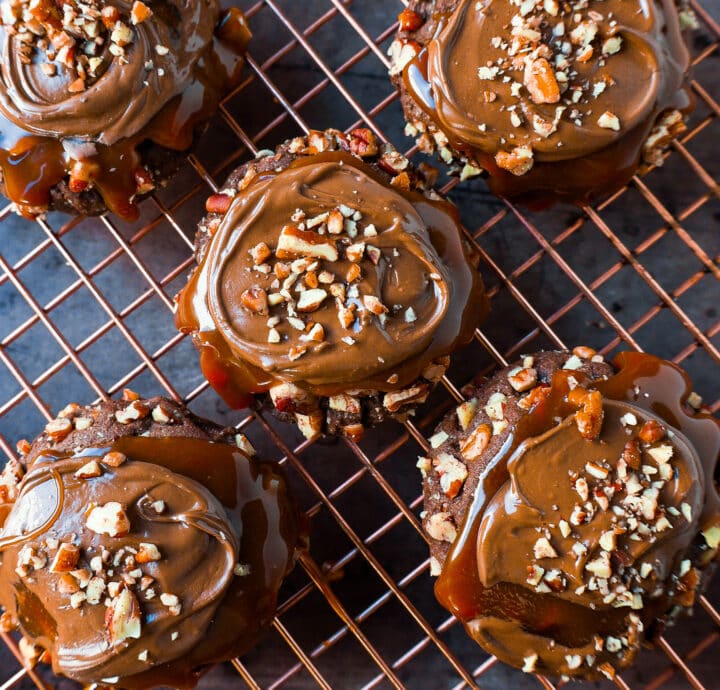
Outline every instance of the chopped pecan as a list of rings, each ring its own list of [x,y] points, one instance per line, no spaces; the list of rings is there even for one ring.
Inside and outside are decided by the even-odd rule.
[[[495,154],[495,162],[501,168],[517,176],[521,176],[527,173],[533,167],[534,159],[532,148],[525,146],[519,146],[509,152],[501,151]]]
[[[397,151],[391,150],[383,153],[378,162],[380,168],[393,175],[397,174],[407,169],[409,165],[409,159]]]
[[[349,140],[350,149],[353,153],[361,157],[370,157],[378,154],[378,145],[377,138],[373,132],[366,128],[355,128],[350,133],[350,142]]]
[[[340,395],[331,396],[328,401],[329,407],[332,410],[347,412],[351,414],[361,414],[361,406],[360,399],[357,397],[344,394],[338,394]]]
[[[86,520],[86,527],[97,534],[106,534],[112,537],[121,537],[127,535],[130,530],[130,523],[128,518],[122,505],[116,502],[110,502],[102,506],[97,506],[91,509]]]
[[[460,451],[464,458],[469,461],[474,461],[481,457],[488,445],[492,436],[492,430],[489,425],[482,423],[461,443]]]
[[[305,390],[291,383],[287,383],[278,384],[270,388],[269,393],[272,401],[276,409],[281,412],[294,412],[297,410],[306,410],[316,406],[316,398]]]
[[[46,433],[54,442],[60,442],[69,435],[73,428],[72,420],[65,418],[58,418],[48,422],[45,428]]]
[[[243,306],[253,313],[261,315],[268,315],[268,297],[265,290],[257,286],[253,286],[242,293],[240,299]]]
[[[307,135],[308,146],[307,153],[314,155],[331,149],[331,142],[325,132],[316,130],[311,130]]]
[[[402,407],[414,403],[419,403],[424,402],[428,395],[430,388],[428,384],[418,384],[407,389],[386,393],[383,400],[383,404],[386,409],[391,412],[396,412]]]
[[[587,391],[581,388],[576,388],[568,393],[568,400],[571,404],[578,405],[579,409],[575,414],[575,420],[579,431],[583,438],[590,440],[596,439],[599,435],[601,430],[604,416],[602,404],[602,397],[599,391]]]
[[[592,348],[585,346],[578,346],[573,349],[572,353],[580,358],[589,360],[590,359],[597,354],[597,351]]]
[[[296,413],[295,416],[298,427],[305,438],[309,440],[315,438],[321,434],[323,429],[324,415],[320,410],[309,414]]]
[[[118,595],[112,601],[106,612],[105,621],[105,627],[111,647],[115,647],[127,639],[139,639],[141,635],[142,623],[139,603],[133,593],[128,588],[123,588]]]
[[[110,451],[104,455],[102,459],[102,463],[109,467],[116,468],[124,464],[127,460],[127,456],[121,452],[115,451]]]
[[[516,392],[524,392],[534,387],[537,382],[537,371],[533,368],[524,368],[508,374],[508,381]]]
[[[344,436],[345,436],[354,442],[359,442],[362,438],[364,434],[365,429],[362,423],[356,423],[354,424],[349,424],[342,427],[342,431]]]
[[[61,543],[50,568],[51,572],[60,573],[68,573],[76,569],[79,560],[80,550],[76,545],[68,543]]]
[[[625,445],[623,449],[622,456],[623,460],[627,463],[628,466],[635,470],[639,469],[641,465],[641,451],[637,440],[631,438]]]
[[[457,407],[456,411],[461,429],[464,431],[468,428],[478,408],[478,404],[477,399],[474,398],[463,403]]]
[[[388,308],[376,297],[372,295],[364,295],[362,299],[364,305],[367,310],[374,314],[378,316],[388,313]]]
[[[533,102],[537,104],[546,104],[557,103],[560,99],[560,95],[559,86],[553,69],[547,59],[541,57],[533,60],[528,60],[525,67],[523,80]]]
[[[101,11],[101,19],[103,23],[107,29],[112,29],[115,25],[120,19],[120,13],[117,7],[110,5],[106,5]]]
[[[362,273],[360,266],[356,263],[352,263],[349,267],[346,276],[346,281],[349,283],[353,283],[361,277]]]
[[[153,14],[152,10],[144,3],[139,0],[135,0],[132,6],[130,18],[133,25],[139,24],[150,18]]]
[[[400,189],[407,191],[411,190],[411,181],[409,176],[407,172],[402,172],[395,176],[391,180],[391,186]]]
[[[344,228],[344,218],[339,210],[334,210],[329,213],[327,220],[327,224],[328,232],[333,235],[342,233]]]
[[[649,420],[644,423],[639,432],[639,436],[642,441],[646,443],[653,443],[662,439],[665,435],[665,428],[656,421],[654,420]]]
[[[399,28],[402,31],[413,32],[420,28],[425,23],[423,17],[416,12],[406,7],[398,16]]]
[[[447,497],[451,499],[456,497],[459,493],[468,475],[467,467],[460,461],[448,453],[441,453],[433,460],[433,464],[439,476],[441,489]]]
[[[143,564],[151,562],[156,562],[161,560],[161,555],[157,545],[150,543],[140,543],[137,554],[135,555],[135,559],[138,564]]]
[[[338,260],[338,252],[334,241],[324,236],[314,232],[301,230],[294,226],[285,226],[279,236],[276,254],[279,259],[294,259],[309,256],[334,262]]]
[[[248,251],[252,258],[255,265],[260,265],[264,263],[272,254],[271,250],[265,242],[260,242]]]
[[[327,291],[321,288],[315,288],[306,290],[301,293],[297,303],[297,311],[303,313],[314,312],[320,307],[328,295]]]
[[[549,397],[551,390],[550,386],[544,385],[539,385],[534,388],[526,395],[518,401],[518,405],[523,409],[528,410]]]
[[[445,541],[450,543],[454,542],[457,535],[457,529],[454,521],[450,513],[442,511],[429,516],[425,523],[425,530],[430,537],[438,541]]]

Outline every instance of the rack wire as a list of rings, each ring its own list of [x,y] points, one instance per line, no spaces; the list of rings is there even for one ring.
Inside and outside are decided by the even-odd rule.
[[[345,440],[301,441],[297,431],[263,414],[228,412],[200,376],[193,347],[172,325],[173,298],[192,264],[192,235],[208,192],[216,190],[228,171],[260,150],[311,128],[369,126],[382,138],[403,145],[401,108],[387,77],[387,51],[402,4],[383,0],[262,0],[244,4],[254,34],[245,81],[224,102],[209,131],[174,183],[143,204],[140,222],[128,225],[113,217],[73,219],[53,213],[33,224],[15,217],[8,205],[0,213],[0,449],[14,458],[14,441],[31,436],[72,398],[86,403],[115,395],[127,386],[147,396],[159,392],[185,401],[197,412],[243,429],[263,455],[285,465],[301,506],[314,521],[312,544],[282,590],[278,612],[268,637],[252,653],[212,670],[200,687],[299,688],[557,688],[550,680],[516,672],[483,653],[433,598],[426,539],[419,521],[422,499],[414,462],[443,412],[461,399],[461,385],[479,372],[489,372],[524,352],[585,343],[607,354],[625,348],[647,349],[688,369],[711,411],[720,410],[720,321],[718,314],[720,187],[720,31],[717,0],[692,0],[701,25],[692,42],[696,107],[688,130],[667,154],[665,164],[594,207],[532,213],[490,197],[481,181],[444,187],[461,209],[494,302],[493,314],[470,346],[457,355],[443,385],[412,421],[371,430],[359,445]],[[668,630],[634,667],[614,681],[619,688],[716,688],[720,630],[718,582],[698,602],[695,617]],[[0,633],[0,688],[75,687],[41,667],[25,669],[13,637]]]

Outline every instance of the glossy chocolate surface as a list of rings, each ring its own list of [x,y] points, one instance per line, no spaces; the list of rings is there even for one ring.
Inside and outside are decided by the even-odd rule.
[[[482,283],[467,256],[456,211],[448,202],[430,200],[421,194],[393,188],[370,167],[349,153],[332,152],[299,159],[281,173],[259,177],[233,199],[192,277],[178,298],[177,327],[194,335],[206,377],[230,405],[247,405],[248,395],[265,391],[278,382],[291,382],[318,395],[331,395],[354,389],[395,390],[417,379],[430,361],[447,354],[469,338],[487,308]],[[275,269],[263,274],[250,253],[263,242],[273,254],[267,261]],[[284,254],[279,244],[290,231],[309,244]],[[254,311],[242,300],[250,291],[278,304],[266,304]],[[341,232],[327,230],[328,215],[339,215]],[[321,302],[303,307],[303,298],[314,293]],[[303,274],[291,273],[295,259],[303,262]]]
[[[232,446],[195,439],[126,437],[116,441],[111,448],[89,449],[66,457],[46,452],[38,456],[23,481],[19,497],[5,519],[0,536],[0,602],[31,642],[49,650],[54,671],[79,681],[133,688],[157,686],[193,687],[206,665],[244,653],[253,645],[274,614],[278,587],[294,561],[298,540],[298,520],[283,477],[272,464],[254,461]],[[112,537],[112,531],[99,531],[92,513],[116,501],[130,525]],[[117,628],[122,613],[117,600],[129,593],[138,619],[136,628]],[[56,568],[57,542],[79,546],[79,555],[70,568]],[[91,462],[99,463],[100,475],[80,478],[75,474],[98,474],[87,469]],[[120,453],[128,459],[116,468],[110,461]],[[99,595],[90,593],[99,585]]]
[[[661,112],[688,109],[689,97],[682,85],[690,62],[678,25],[678,13],[672,0],[641,0],[579,3],[550,1],[535,3],[461,0],[451,13],[431,17],[435,35],[404,71],[404,83],[411,96],[447,137],[450,146],[476,161],[490,173],[489,185],[498,194],[514,198],[552,197],[580,201],[622,184],[640,164],[641,150]],[[523,173],[506,157],[518,148],[530,153],[532,168]]]
[[[178,152],[191,146],[194,128],[213,113],[221,97],[236,83],[243,63],[241,56],[250,37],[242,12],[234,8],[223,13],[217,0],[164,1],[143,5],[150,14],[139,22],[134,3],[121,1],[110,5],[90,2],[87,6],[66,5],[72,16],[67,16],[51,2],[20,3],[16,14],[4,13],[0,31],[0,162],[7,195],[28,215],[49,205],[51,189],[70,175],[70,192],[82,192],[94,186],[112,211],[129,220],[138,216],[133,197],[146,190],[151,175],[143,168],[138,146],[147,141]],[[70,20],[79,22],[86,28],[73,34],[67,28]],[[32,26],[39,34],[32,43],[27,40],[27,26]]]
[[[674,606],[691,606],[700,571],[713,554],[699,534],[720,526],[720,501],[713,478],[720,450],[719,421],[704,413],[690,414],[683,403],[690,391],[688,379],[678,367],[658,358],[638,353],[621,353],[616,362],[618,373],[606,380],[589,381],[577,372],[558,370],[540,402],[521,418],[499,452],[484,466],[474,500],[435,585],[439,601],[463,621],[468,631],[484,648],[512,665],[558,675],[610,675],[633,659],[645,632]],[[571,388],[576,384],[601,393],[604,399],[602,429],[595,441],[584,438],[575,420]],[[667,432],[648,443],[646,424],[664,426]]]

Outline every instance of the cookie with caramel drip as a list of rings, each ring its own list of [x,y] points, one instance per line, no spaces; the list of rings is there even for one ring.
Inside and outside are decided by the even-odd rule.
[[[582,204],[621,188],[637,170],[662,164],[664,147],[685,128],[682,117],[690,110],[692,100],[685,80],[690,61],[680,28],[690,20],[688,10],[679,11],[673,0],[641,1],[475,0],[413,0],[399,18],[399,34],[390,49],[391,77],[399,89],[407,123],[406,133],[416,138],[422,151],[435,152],[463,179],[484,174],[494,194],[539,208],[557,200]]]
[[[308,439],[325,432],[359,439],[366,427],[389,417],[403,418],[428,395],[448,367],[450,353],[468,341],[487,310],[487,300],[475,260],[464,240],[457,210],[431,190],[426,179],[412,168],[407,159],[364,128],[347,135],[333,129],[294,139],[233,172],[221,193],[210,198],[196,240],[198,266],[177,298],[177,328],[192,335],[206,379],[232,408],[265,401],[283,418],[295,422]]]
[[[49,209],[87,215],[109,210],[129,221],[138,218],[137,200],[168,180],[180,165],[183,157],[223,97],[238,83],[250,34],[244,16],[238,8],[222,9],[219,0],[116,0],[91,0],[57,3],[52,0],[4,0],[0,6],[0,188],[22,214],[31,218]]]
[[[302,537],[300,521],[283,475],[275,465],[258,460],[246,438],[193,415],[184,407],[161,397],[107,402],[92,407],[68,406],[34,442],[21,462],[8,465],[0,478],[0,599],[3,629],[17,627],[23,636],[21,649],[31,663],[47,659],[55,673],[83,683],[126,688],[193,687],[209,666],[244,653],[254,645],[274,616],[278,588],[294,563]]]
[[[425,499],[424,528],[431,540],[431,573],[439,577],[434,588],[438,601],[462,621],[468,634],[489,653],[525,671],[553,675],[611,679],[634,659],[642,643],[660,632],[667,620],[692,607],[717,556],[720,542],[720,499],[715,478],[720,450],[720,423],[703,410],[684,372],[674,364],[644,353],[620,353],[612,365],[585,346],[571,352],[544,352],[526,357],[487,380],[465,388],[466,401],[444,419],[430,440],[432,451],[417,463],[424,477]]]

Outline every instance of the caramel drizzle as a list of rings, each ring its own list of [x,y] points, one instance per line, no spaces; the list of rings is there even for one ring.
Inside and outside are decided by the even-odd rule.
[[[19,535],[0,537],[0,553],[11,547],[19,545],[33,540],[50,529],[59,519],[64,509],[65,489],[61,474],[56,468],[42,468],[35,474],[30,476],[23,486],[16,502],[20,501],[24,494],[50,479],[56,482],[58,493],[58,500],[51,516],[40,526],[36,528],[29,533],[24,535]]]

